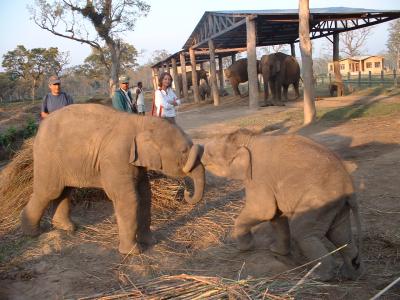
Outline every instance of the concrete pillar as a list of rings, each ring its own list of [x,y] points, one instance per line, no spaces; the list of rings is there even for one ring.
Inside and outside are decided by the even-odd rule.
[[[186,67],[186,63],[185,59],[184,52],[181,52],[180,55],[181,72],[182,80],[182,87],[183,95],[185,99],[188,99],[188,91],[187,84]]]
[[[192,72],[192,87],[194,99],[195,104],[200,102],[199,88],[198,85],[198,80],[196,66],[196,60],[194,50],[195,49],[191,48],[190,47],[189,52],[191,62]]]
[[[220,103],[218,87],[217,83],[216,70],[215,53],[215,49],[213,41],[211,39],[208,41],[210,56],[210,79],[214,104],[217,107]]]
[[[256,26],[254,18],[246,17],[247,42],[248,75],[249,97],[249,108],[253,109],[258,108],[258,86],[257,69],[256,46]]]

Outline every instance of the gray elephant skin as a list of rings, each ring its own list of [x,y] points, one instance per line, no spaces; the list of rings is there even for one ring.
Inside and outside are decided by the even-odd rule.
[[[40,234],[39,226],[40,220],[47,206],[52,200],[56,206],[52,222],[54,227],[73,232],[74,226],[69,217],[70,206],[68,192],[71,187],[85,187],[102,188],[113,203],[119,232],[119,251],[123,254],[135,254],[144,246],[155,243],[150,229],[151,217],[151,193],[147,170],[159,171],[169,176],[180,177],[190,176],[194,182],[193,196],[185,190],[185,198],[187,202],[196,203],[202,198],[204,187],[204,168],[200,162],[202,148],[198,145],[194,145],[188,136],[178,127],[160,118],[140,116],[116,111],[105,106],[94,104],[75,104],[59,110],[49,115],[42,123],[35,138],[33,147],[34,167],[33,194],[20,215],[23,233],[33,236]]]
[[[210,98],[211,94],[211,88],[208,84],[204,79],[203,79],[200,80],[199,90],[199,94],[201,99],[204,100],[207,98]]]
[[[248,81],[247,59],[248,58],[244,58],[236,61],[232,64],[226,69],[224,71],[225,77],[228,78],[233,89],[234,93],[234,95],[238,95],[241,96],[240,91],[238,87],[240,83],[243,83]],[[259,66],[260,62],[261,61],[257,60],[257,71],[259,72],[260,68]]]
[[[200,85],[200,80],[204,79],[203,80],[208,84],[208,80],[207,71],[203,70],[197,70],[197,75],[198,85]],[[189,71],[187,72],[186,73],[187,83],[187,87],[189,90],[192,85],[192,73],[193,72]],[[181,93],[181,95],[183,91],[182,78],[182,74],[178,74],[179,87],[180,87]]]
[[[264,100],[266,105],[283,105],[281,93],[283,88],[283,96],[284,100],[287,100],[288,88],[293,83],[296,95],[296,100],[299,96],[299,91],[300,69],[298,62],[294,57],[280,52],[276,53],[262,56],[260,63],[260,72],[263,76],[264,88]],[[268,102],[269,92],[268,85],[271,90],[273,100]]]
[[[206,169],[216,175],[242,180],[245,186],[246,199],[244,207],[235,221],[233,236],[240,250],[250,250],[253,246],[252,228],[262,222],[270,221],[276,236],[270,247],[271,251],[285,256],[290,250],[290,239],[294,240],[305,257],[310,261],[322,259],[322,264],[315,270],[315,276],[324,281],[332,279],[335,274],[334,261],[322,241],[326,237],[337,247],[346,246],[340,250],[344,263],[341,272],[347,278],[356,279],[364,272],[360,256],[361,228],[357,204],[351,177],[338,157],[326,148],[304,137],[293,135],[272,136],[262,135],[254,135],[245,129],[238,131],[211,141],[205,145],[202,162]],[[350,209],[355,217],[358,233],[358,239],[353,241],[350,218]]]

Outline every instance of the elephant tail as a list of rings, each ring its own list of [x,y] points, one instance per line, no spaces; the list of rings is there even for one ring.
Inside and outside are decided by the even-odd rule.
[[[360,218],[359,207],[355,193],[352,193],[352,194],[348,196],[348,203],[352,211],[355,220],[357,233],[357,245],[358,253],[357,257],[353,258],[352,263],[356,268],[361,264],[361,255],[362,239],[362,235]]]

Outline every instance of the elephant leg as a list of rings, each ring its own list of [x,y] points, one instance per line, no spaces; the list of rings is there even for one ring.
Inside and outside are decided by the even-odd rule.
[[[295,94],[296,98],[294,99],[298,99],[300,97],[299,88],[299,81],[298,81],[293,84],[294,86]]]
[[[281,255],[285,255],[289,254],[290,250],[290,233],[288,221],[287,217],[281,215],[274,218],[270,222],[273,228],[275,235],[275,241],[271,244],[270,249],[272,251],[276,253]]]
[[[346,205],[336,217],[331,227],[328,232],[327,236],[330,241],[338,248],[344,245],[348,245],[341,249],[340,252],[344,262],[341,272],[344,277],[354,280],[361,276],[363,272],[363,266],[360,260],[359,252],[356,246],[353,241],[351,228],[350,213],[348,205]]]
[[[34,190],[31,196],[29,201],[22,211],[20,216],[21,222],[21,228],[24,234],[32,236],[37,236],[40,232],[40,221],[46,209],[51,201],[58,198],[62,193],[64,189],[64,186],[52,185],[49,183],[46,187],[38,186],[38,182],[40,182],[43,180],[39,180],[40,174],[34,179]]]
[[[138,183],[138,187],[139,199],[137,217],[138,215],[138,224],[137,241],[144,244],[148,245],[152,245],[156,242],[153,236],[150,228],[151,222],[151,189],[150,184],[147,173],[143,171],[143,172]]]
[[[237,95],[241,96],[239,88],[239,84],[238,82],[234,82],[233,81],[232,86],[234,93],[235,96],[239,96]]]
[[[250,210],[248,206],[245,206],[235,221],[233,236],[237,243],[237,248],[242,251],[246,251],[251,249],[254,246],[253,235],[251,231],[252,227],[253,227],[264,221],[254,216],[253,210]]]
[[[328,255],[329,252],[322,242],[322,238],[326,235],[325,224],[321,224],[315,221],[319,213],[313,212],[306,212],[301,215],[295,214],[290,222],[290,229],[291,235],[296,242],[304,256],[310,261],[315,261],[319,260],[321,264],[314,272],[314,277],[322,281],[330,281],[334,276],[334,260],[331,255]],[[326,220],[326,224],[330,224],[329,220]]]
[[[288,101],[288,87],[290,86],[286,85],[283,85],[283,100]]]
[[[71,222],[70,217],[70,198],[71,188],[67,187],[66,187],[62,193],[57,199],[53,201],[54,210],[54,214],[52,219],[52,223],[55,228],[67,231],[72,232],[75,230],[75,225]]]

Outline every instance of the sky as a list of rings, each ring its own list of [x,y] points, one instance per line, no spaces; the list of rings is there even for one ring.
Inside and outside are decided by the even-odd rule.
[[[174,53],[180,50],[201,18],[205,11],[231,10],[298,9],[298,0],[195,0],[146,0],[152,7],[147,17],[143,17],[138,20],[134,31],[123,35],[123,39],[127,42],[134,45],[138,50],[143,50],[143,54],[139,58],[139,63],[146,63],[154,50],[166,49],[169,53]],[[0,53],[1,61],[4,54],[11,50],[15,49],[17,45],[23,45],[29,49],[39,47],[57,47],[64,52],[69,52],[70,66],[81,64],[90,53],[89,45],[84,44],[56,36],[38,27],[31,19],[27,6],[34,4],[34,0],[27,0],[7,1],[0,1]],[[310,0],[310,7],[314,8],[338,6],[387,10],[400,10],[400,0],[334,0]],[[372,33],[367,42],[365,54],[376,54],[386,49],[388,22],[375,26]],[[322,44],[326,42],[326,38],[313,40],[314,46],[314,56],[318,58]],[[300,53],[297,48],[296,53]]]

